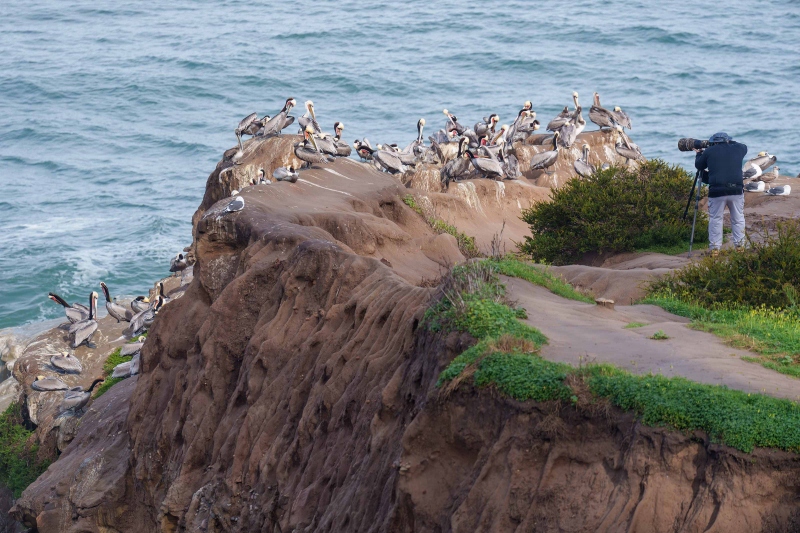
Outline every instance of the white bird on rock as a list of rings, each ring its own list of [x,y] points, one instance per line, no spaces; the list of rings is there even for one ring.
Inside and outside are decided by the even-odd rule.
[[[223,214],[240,211],[244,209],[245,203],[243,197],[236,195],[232,201],[228,204],[223,212]]]
[[[766,184],[761,181],[754,181],[744,185],[744,190],[747,192],[764,192],[766,188]]]
[[[775,196],[779,195],[783,196],[785,195],[789,195],[791,191],[791,185],[784,185],[780,186],[773,187],[766,191],[767,195]]]

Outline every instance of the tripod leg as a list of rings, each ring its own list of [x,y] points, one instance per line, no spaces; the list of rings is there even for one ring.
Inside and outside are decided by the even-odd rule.
[[[695,196],[695,200],[696,200],[694,213],[690,240],[689,253],[689,257],[691,257],[692,250],[695,231],[697,214],[699,210],[699,204],[700,190],[698,186],[697,194]]]
[[[694,195],[696,186],[697,186],[697,182],[700,176],[700,172],[697,171],[690,194],[687,200],[687,202],[683,216],[683,220],[685,220],[687,216],[689,207],[690,207],[691,201]]]

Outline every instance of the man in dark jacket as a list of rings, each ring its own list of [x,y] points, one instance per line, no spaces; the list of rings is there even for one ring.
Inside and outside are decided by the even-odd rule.
[[[709,245],[712,255],[717,255],[722,244],[723,224],[723,215],[726,205],[730,214],[733,240],[734,244],[737,248],[743,246],[745,237],[743,182],[742,164],[747,151],[747,146],[736,142],[723,131],[713,135],[709,140],[710,146],[704,150],[697,150],[695,165],[697,169],[703,171],[707,169],[703,182],[709,184],[709,199],[708,203],[709,219]]]

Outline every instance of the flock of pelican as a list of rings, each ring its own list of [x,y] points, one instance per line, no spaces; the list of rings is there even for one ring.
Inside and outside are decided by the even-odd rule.
[[[444,127],[428,137],[429,145],[425,143],[423,132],[426,122],[423,117],[417,121],[417,137],[403,148],[395,144],[379,144],[374,147],[366,138],[353,141],[352,148],[363,161],[371,161],[379,170],[399,175],[420,163],[440,164],[444,186],[451,181],[474,178],[503,179],[516,179],[522,175],[514,146],[516,141],[525,141],[541,127],[530,101],[526,101],[511,124],[499,125],[499,116],[493,112],[470,128],[465,126],[447,109],[442,110],[446,120]],[[334,122],[332,133],[324,132],[318,122],[313,101],[306,101],[304,115],[297,120],[302,140],[294,145],[294,153],[306,166],[333,161],[335,157],[350,157],[352,147],[342,139],[344,123]],[[535,154],[530,161],[530,169],[547,171],[556,163],[560,150],[571,148],[587,125],[577,92],[572,92],[573,108],[567,107],[546,125],[552,136],[543,138],[543,143],[552,144],[552,149]],[[608,109],[602,107],[598,93],[594,93],[594,100],[588,114],[589,120],[604,130],[613,132],[616,150],[627,162],[644,160],[638,146],[631,142],[624,129],[632,129],[631,117],[618,106]],[[235,129],[238,145],[225,153],[223,159],[236,164],[244,152],[241,136],[264,137],[278,135],[296,121],[289,113],[296,104],[295,98],[287,98],[281,111],[273,117],[267,115],[260,119],[253,113],[244,118]],[[598,169],[589,163],[589,145],[584,143],[581,156],[573,165],[580,176],[589,176]],[[295,181],[298,177],[294,168],[279,168],[272,176],[277,180]],[[251,184],[270,183],[261,172]],[[237,196],[233,211],[244,202]]]

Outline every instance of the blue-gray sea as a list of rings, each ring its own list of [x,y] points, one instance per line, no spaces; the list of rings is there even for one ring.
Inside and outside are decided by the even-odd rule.
[[[621,105],[633,118],[632,136],[646,155],[690,166],[693,158],[675,150],[680,136],[704,137],[723,129],[748,145],[751,153],[766,149],[778,156],[782,173],[796,175],[800,169],[800,38],[800,1],[788,0],[666,2],[655,0],[624,0],[554,2],[352,1],[281,2],[193,0],[158,2],[3,0],[0,9],[0,328],[61,316],[62,310],[46,298],[48,290],[81,302],[104,279],[115,295],[140,294],[168,272],[169,259],[191,241],[191,215],[202,198],[206,179],[224,150],[235,145],[234,128],[240,119],[251,112],[274,115],[289,95],[298,99],[297,117],[305,100],[312,99],[325,131],[342,120],[347,141],[367,136],[372,142],[411,142],[418,117],[426,117],[429,126],[442,127],[444,106],[469,125],[493,111],[508,123],[527,99],[545,123],[579,92],[587,108],[596,89],[606,107]]]

